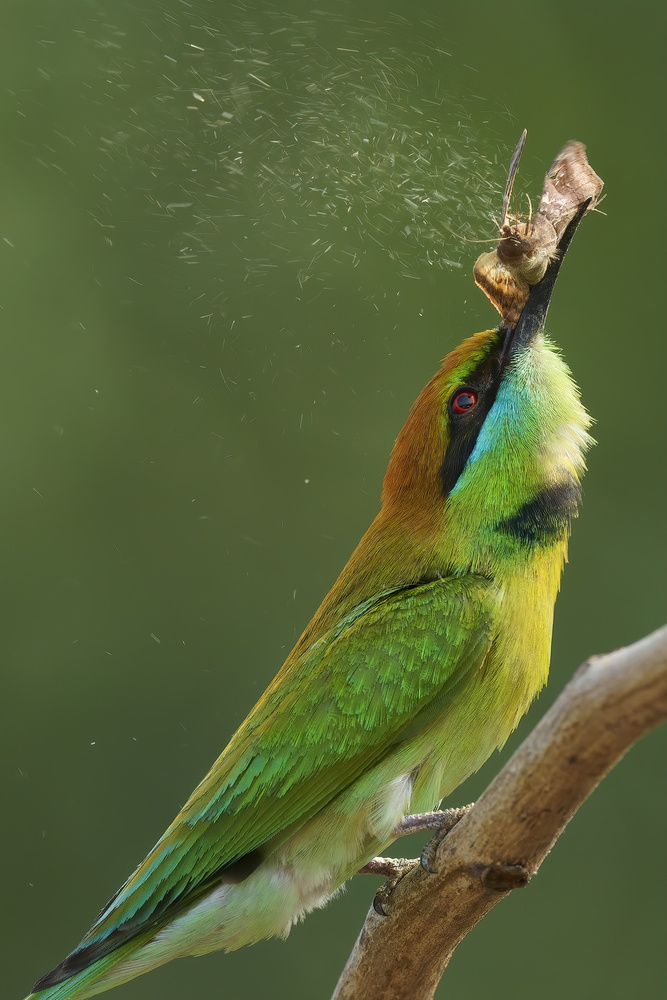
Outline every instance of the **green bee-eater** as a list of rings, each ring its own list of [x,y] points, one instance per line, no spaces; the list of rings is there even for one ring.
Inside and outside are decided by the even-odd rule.
[[[405,815],[432,810],[505,741],[547,678],[554,604],[565,558],[571,517],[576,513],[590,422],[565,363],[543,333],[546,311],[561,260],[582,212],[566,228],[541,280],[533,286],[518,322],[474,335],[452,351],[417,399],[395,444],[384,482],[381,510],[278,674],[162,838],[101,913],[78,947],[34,986],[34,1000],[83,1000],[179,957],[235,949],[273,935],[282,936],[309,911],[324,904],[345,881],[388,846]]]

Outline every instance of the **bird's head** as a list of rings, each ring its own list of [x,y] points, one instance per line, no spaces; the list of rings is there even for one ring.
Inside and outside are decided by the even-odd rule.
[[[554,346],[544,336],[545,318],[560,264],[582,214],[583,209],[567,228],[543,277],[532,289],[516,326],[502,326],[473,336],[450,353],[417,400],[397,440],[384,482],[383,503],[385,511],[400,519],[417,534],[430,536],[429,545],[437,538],[442,558],[459,566],[484,568],[484,560],[514,553],[520,556],[522,547],[548,544],[567,535],[569,519],[576,511],[585,453],[592,440],[587,432],[590,422],[568,369]]]

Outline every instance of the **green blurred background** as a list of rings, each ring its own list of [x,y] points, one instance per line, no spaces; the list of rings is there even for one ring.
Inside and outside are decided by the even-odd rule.
[[[455,795],[459,805],[477,796],[585,657],[632,641],[661,623],[664,444],[664,6],[656,2],[402,2],[255,3],[103,0],[3,0],[0,10],[2,61],[0,258],[3,554],[2,597],[3,997],[18,998],[75,945],[101,906],[155,841],[279,666],[373,516],[389,451],[414,397],[450,348],[498,319],[470,278],[473,260],[490,242],[510,153],[524,126],[529,132],[519,185],[537,197],[546,168],[567,138],[583,139],[608,192],[601,214],[586,220],[568,257],[548,321],[596,419],[597,438],[557,613],[551,682],[509,745]],[[529,889],[505,901],[461,944],[439,989],[439,997],[588,998],[662,995],[664,908],[662,735],[654,733],[628,755],[580,811]],[[124,999],[329,997],[371,900],[376,880],[358,878],[340,900],[293,931],[287,943],[267,942],[236,954],[177,962],[118,991]]]

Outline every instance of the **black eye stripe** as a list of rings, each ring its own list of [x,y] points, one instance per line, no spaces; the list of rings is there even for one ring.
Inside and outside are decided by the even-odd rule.
[[[441,480],[443,493],[446,497],[456,484],[474,448],[483,423],[495,400],[500,379],[499,356],[503,341],[503,335],[499,332],[490,353],[480,363],[465,382],[458,386],[450,396],[448,402],[448,408],[450,419],[450,435],[448,447],[441,466]],[[455,402],[460,393],[471,393],[477,397],[474,405],[459,412],[453,407]]]

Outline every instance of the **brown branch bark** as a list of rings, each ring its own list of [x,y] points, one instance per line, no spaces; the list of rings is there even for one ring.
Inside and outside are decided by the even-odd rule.
[[[371,909],[331,1000],[430,1000],[457,944],[493,906],[515,888],[526,883],[537,870],[575,812],[611,768],[639,738],[667,718],[667,626],[629,646],[589,660],[581,666],[557,700],[475,804],[429,855],[438,874],[428,874],[417,864],[392,889],[384,918]]]

